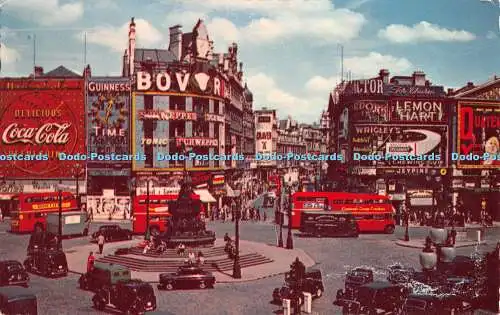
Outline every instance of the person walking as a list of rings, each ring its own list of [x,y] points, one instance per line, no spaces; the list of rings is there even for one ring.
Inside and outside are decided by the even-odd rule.
[[[0,222],[3,222],[4,221],[3,216],[3,210],[0,206]]]
[[[90,252],[90,253],[87,260],[87,273],[91,272],[94,268],[95,256],[94,258],[93,252]]]
[[[99,253],[100,254],[102,255],[103,251],[104,244],[105,242],[105,238],[103,234],[101,234],[103,233],[99,234],[97,241],[98,241]]]

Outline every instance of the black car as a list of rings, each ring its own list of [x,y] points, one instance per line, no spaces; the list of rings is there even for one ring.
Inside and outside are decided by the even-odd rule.
[[[159,282],[158,289],[162,289],[171,290],[178,288],[198,288],[202,289],[209,288],[213,288],[216,280],[214,275],[212,273],[204,271],[203,269],[197,266],[193,265],[187,265],[179,267],[178,271],[174,273],[163,273],[159,275]]]
[[[105,225],[100,227],[98,231],[93,233],[92,236],[92,241],[96,242],[99,235],[102,234],[104,237],[106,242],[115,241],[131,240],[133,235],[132,231],[128,229],[124,229],[117,225]]]
[[[356,295],[347,299],[337,299],[338,303],[335,304],[342,306],[344,314],[366,314],[370,315],[374,314],[378,314],[379,311],[390,312],[398,315],[401,311],[404,303],[409,293],[406,288],[383,281],[375,281],[370,283],[360,286]]]
[[[300,292],[299,296],[300,300],[299,304],[302,304],[303,300],[302,292],[307,292],[311,294],[313,298],[318,298],[322,296],[324,291],[324,286],[323,284],[321,271],[318,269],[307,269],[306,271],[300,288],[298,288],[299,292]],[[274,288],[272,296],[274,303],[281,303],[283,299],[291,299],[295,293],[293,291],[296,287],[295,281],[288,271],[285,275],[285,284],[280,288]]]
[[[34,273],[48,277],[55,277],[66,276],[68,272],[68,266],[65,253],[61,250],[56,250],[40,251],[36,250],[29,254],[27,258],[24,262],[25,269],[29,272]]]
[[[114,285],[104,287],[98,290],[92,299],[95,308],[102,311],[108,306],[113,307],[127,314],[143,314],[148,311],[153,311],[157,308],[153,287],[149,284],[140,280],[130,280],[126,281],[120,281]]]
[[[394,284],[403,284],[411,282],[414,278],[415,274],[415,270],[416,269],[403,267],[404,266],[397,264],[399,265],[394,265],[389,267],[389,273],[387,279],[390,282]]]
[[[37,315],[37,299],[35,294],[29,289],[23,287],[15,286],[9,286],[7,287],[0,287],[0,314],[11,315],[16,315],[20,314],[27,315]]]
[[[347,272],[345,280],[345,285],[344,283],[345,288],[344,290],[340,289],[337,292],[336,300],[333,304],[338,305],[342,300],[349,299],[354,299],[357,293],[359,287],[367,283],[373,282],[374,277],[373,276],[373,271],[370,269],[362,268],[358,267],[351,270]]]
[[[472,306],[456,295],[424,295],[410,294],[406,300],[403,309],[403,315],[417,315],[421,314],[434,315],[466,315],[473,314]]]
[[[352,214],[343,212],[321,211],[301,211],[301,216],[300,233],[312,235],[319,237],[326,236],[334,236],[359,237],[359,228],[357,222]]]
[[[22,264],[20,262],[13,260],[7,260],[5,261],[0,261],[0,286],[13,285],[17,285],[21,286],[28,287],[29,276]]]
[[[41,251],[50,250],[54,250],[58,248],[58,244],[56,235],[50,232],[44,231],[39,232],[35,232],[31,234],[27,250],[28,254],[34,251],[40,250]]]

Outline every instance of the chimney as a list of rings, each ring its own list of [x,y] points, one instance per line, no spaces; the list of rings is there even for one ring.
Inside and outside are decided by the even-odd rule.
[[[34,75],[35,77],[39,77],[43,76],[44,72],[44,71],[43,67],[37,66],[35,66],[34,69]]]
[[[84,69],[84,78],[90,78],[91,76],[91,69],[90,65],[87,65]]]
[[[452,96],[454,93],[454,89],[452,88],[448,88],[447,90],[447,94],[448,96]]]
[[[379,73],[379,76],[382,80],[384,84],[389,84],[389,76],[390,74],[388,70],[386,69],[381,69]]]
[[[474,86],[473,82],[467,82],[467,88],[473,88]]]
[[[182,57],[182,26],[180,25],[176,25],[169,28],[170,36],[169,42],[169,46],[168,50],[172,52],[176,57],[177,60],[180,61]]]
[[[136,39],[136,31],[134,17],[132,17],[129,26],[129,44],[128,48],[129,66],[129,76],[132,76],[134,73],[135,53]]]
[[[416,86],[425,86],[426,82],[425,75],[425,73],[421,71],[415,71],[413,74],[413,84]]]
[[[123,57],[122,74],[122,76],[126,77],[130,75],[129,74],[128,72],[130,68],[129,65],[128,48],[127,50],[126,48]]]

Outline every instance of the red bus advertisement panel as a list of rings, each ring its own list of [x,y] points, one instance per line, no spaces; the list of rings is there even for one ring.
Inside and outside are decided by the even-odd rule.
[[[41,231],[45,230],[47,225],[46,218],[48,213],[54,213],[59,211],[59,207],[60,197],[58,192],[48,192],[46,193],[21,193],[12,198],[12,201],[15,205],[15,210],[11,215],[11,232],[19,233],[32,232],[36,230]],[[69,192],[61,192],[61,208],[63,212],[77,210],[77,204],[75,196]]]
[[[293,208],[292,213],[292,228],[300,228],[300,221],[301,211],[305,210],[310,211],[343,211],[352,213],[355,217],[359,226],[360,232],[378,232],[393,233],[395,228],[395,222],[394,217],[395,211],[388,197],[375,194],[366,194],[335,192],[297,192],[292,197]]]
[[[84,95],[84,79],[45,79],[5,79],[0,81],[0,174],[8,178],[27,178],[31,179],[40,178],[70,178],[75,175],[70,170],[84,170],[84,161],[66,160],[60,160],[58,154],[63,153],[68,155],[79,154],[85,154],[85,118]]]

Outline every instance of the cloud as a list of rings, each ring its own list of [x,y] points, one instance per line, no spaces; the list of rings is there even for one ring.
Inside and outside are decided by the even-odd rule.
[[[306,90],[310,91],[311,92],[326,95],[338,84],[340,83],[340,76],[336,76],[327,78],[320,76],[314,76],[306,82],[305,86]]]
[[[14,49],[9,47],[2,43],[1,45],[0,52],[0,59],[3,65],[4,64],[13,64],[17,62],[20,58],[20,56],[19,52]]]
[[[117,3],[113,0],[87,0],[92,7],[93,9],[104,10],[114,10],[119,9],[119,7]]]
[[[254,98],[259,100],[259,105],[266,106],[269,108],[277,109],[279,118],[283,119],[290,115],[296,119],[298,119],[302,122],[308,121],[310,122],[318,120],[321,109],[325,107],[327,103],[327,99],[323,94],[315,97],[300,97],[287,92],[278,86],[275,80],[271,77],[264,73],[260,72],[247,77],[248,86],[252,91],[254,95]],[[260,109],[260,107],[255,107],[255,109]]]
[[[62,1],[56,0],[16,0],[8,2],[3,9],[14,14],[24,20],[29,21],[33,21],[44,26],[51,26],[61,24],[68,24],[77,21],[83,16],[84,10],[84,6],[82,1],[67,3],[59,3]]]
[[[369,78],[378,75],[379,69],[388,69],[392,73],[401,73],[410,70],[413,66],[411,62],[408,59],[404,58],[395,57],[391,55],[385,55],[375,52],[370,52],[368,55],[360,57],[351,57],[344,59],[344,68],[352,73],[353,79],[358,78]]]
[[[335,9],[332,3],[328,0],[289,0],[285,1],[279,0],[254,1],[244,0],[208,0],[201,2],[196,2],[196,6],[190,1],[177,2],[187,11],[201,13],[209,16],[216,11],[243,12],[251,17],[253,12],[259,14],[261,18],[253,19],[245,25],[237,26],[228,20],[220,19],[216,25],[222,25],[222,20],[226,23],[227,29],[214,28],[214,30],[208,30],[216,36],[223,38],[229,35],[225,32],[229,29],[231,37],[249,41],[254,44],[264,44],[279,40],[313,39],[320,43],[333,43],[350,40],[357,37],[366,21],[363,15],[347,9]],[[206,24],[210,24],[209,19]]]
[[[473,40],[477,37],[474,34],[464,30],[450,30],[428,22],[423,21],[410,27],[402,24],[392,24],[381,30],[378,33],[379,37],[387,40],[391,42],[400,44],[405,43],[430,42],[434,41],[453,42],[453,41],[464,42]]]
[[[210,38],[214,41],[215,46],[219,45],[220,49],[218,50],[224,50],[227,48],[222,45],[227,45],[233,42],[241,42],[241,36],[240,32],[236,26],[230,21],[226,19],[222,18],[212,18],[207,24],[207,29],[209,33]]]
[[[120,27],[108,26],[104,26],[98,27],[90,31],[87,31],[87,42],[107,47],[115,51],[123,52],[127,47],[129,21]],[[163,41],[163,34],[158,30],[149,22],[143,19],[135,19],[136,27],[136,47],[152,47]],[[80,41],[83,37],[83,34],[76,34],[76,36]]]

